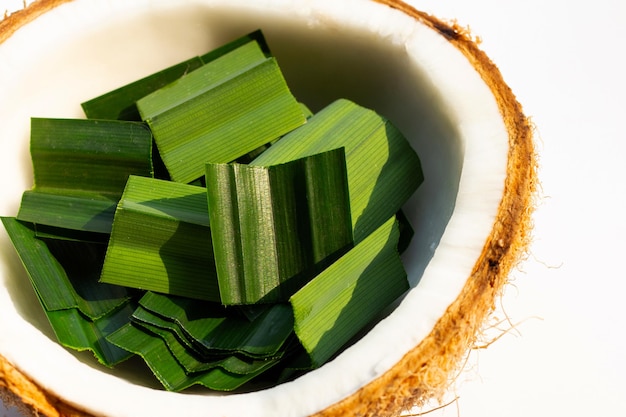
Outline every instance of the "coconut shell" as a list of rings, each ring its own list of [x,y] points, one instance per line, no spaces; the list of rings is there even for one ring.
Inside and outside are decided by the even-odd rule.
[[[461,367],[468,353],[481,333],[483,325],[495,308],[495,303],[507,283],[510,272],[525,256],[530,239],[531,221],[537,180],[536,173],[537,169],[532,126],[515,96],[503,79],[497,67],[479,47],[468,31],[454,23],[445,22],[418,10],[399,0],[374,0],[404,13],[426,25],[442,35],[464,55],[480,75],[495,97],[508,132],[509,142],[507,169],[504,191],[493,227],[466,283],[456,299],[437,322],[429,335],[425,338],[388,371],[350,396],[318,413],[315,417],[391,416],[434,399],[441,399],[453,381],[453,377]],[[6,404],[15,405],[26,415],[67,416],[89,416],[38,385],[0,355],[0,396]],[[59,5],[72,0],[39,0],[22,10],[5,17],[0,23],[0,43],[4,42],[19,28]]]

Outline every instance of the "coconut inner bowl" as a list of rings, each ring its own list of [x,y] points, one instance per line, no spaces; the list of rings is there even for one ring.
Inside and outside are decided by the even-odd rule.
[[[305,416],[392,415],[441,395],[481,328],[510,272],[527,247],[535,186],[535,160],[531,127],[515,97],[492,62],[464,31],[395,0],[246,1],[188,0],[173,2],[158,0],[93,2],[86,0],[40,0],[0,22],[1,162],[0,216],[15,216],[23,191],[33,186],[29,150],[30,117],[84,117],[79,103],[210,49],[254,30],[262,29],[294,95],[314,111],[339,98],[348,98],[387,117],[403,131],[421,158],[426,181],[403,208],[415,230],[415,236],[403,259],[412,289],[358,340],[328,364],[293,381],[257,391],[218,394],[195,388],[178,394],[163,391],[138,361],[110,370],[99,366],[89,352],[71,352],[59,346],[4,230],[0,231],[0,392],[28,413],[51,415],[164,416],[182,412],[187,416]]]

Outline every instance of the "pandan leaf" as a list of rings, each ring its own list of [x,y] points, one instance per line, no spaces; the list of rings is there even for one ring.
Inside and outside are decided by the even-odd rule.
[[[276,357],[293,330],[293,314],[288,304],[277,304],[268,306],[264,311],[251,321],[228,308],[209,305],[205,302],[182,297],[176,297],[148,292],[140,300],[140,306],[155,315],[176,324],[180,331],[194,348],[199,349],[202,356],[222,355],[228,353],[236,353],[253,358],[269,358]],[[147,322],[151,320],[142,319]]]
[[[290,298],[294,313],[295,321],[294,330],[302,345],[308,353],[314,366],[320,366],[335,355],[345,344],[409,288],[406,274],[397,251],[399,232],[394,216],[358,244],[349,252],[325,270]]]
[[[105,338],[110,334],[129,323],[131,314],[134,308],[131,302],[127,302],[120,308],[106,315],[94,320],[84,316],[78,309],[72,309],[45,311],[60,344],[68,348],[79,351],[90,350],[99,362],[108,367],[112,367],[132,357],[133,353],[112,344]]]
[[[209,371],[215,368],[219,368],[227,372],[238,375],[256,374],[262,370],[268,369],[279,362],[280,357],[276,357],[258,360],[240,357],[232,354],[209,357],[201,357],[193,350],[188,349],[184,342],[177,338],[174,331],[140,321],[133,321],[136,325],[149,333],[162,339],[171,353],[187,374]]]
[[[24,266],[32,284],[42,304],[46,311],[54,311],[70,309],[78,309],[86,316],[94,320],[110,313],[128,301],[132,295],[124,288],[99,283],[98,279],[103,257],[100,249],[92,245],[78,244],[62,247],[57,246],[53,253],[45,242],[35,237],[34,227],[10,217],[3,217],[2,222]],[[62,253],[65,249],[79,257],[69,258]],[[61,262],[68,265],[67,270]]]
[[[92,232],[109,233],[116,203],[121,195],[129,175],[152,176],[151,152],[152,148],[152,134],[142,123],[116,121],[32,118],[31,123],[31,151],[34,175],[34,188],[24,194],[17,218],[21,220],[51,226]]]
[[[266,56],[257,42],[248,42],[208,63],[197,71],[190,73],[168,85],[138,100],[137,105],[143,120],[150,121],[159,115],[207,92],[216,86],[265,60]]]
[[[332,103],[311,117],[306,124],[281,138],[250,164],[264,166],[287,162],[299,158],[341,147],[345,148],[354,238],[356,244],[375,230],[398,211],[423,180],[423,176],[419,158],[406,139],[396,127],[388,120],[374,112],[345,99],[341,99]]]
[[[219,302],[219,293],[212,250],[206,194],[206,190],[201,187],[150,178],[131,176],[116,210],[111,237],[108,247],[100,280],[107,283]]]
[[[36,238],[32,227],[9,217],[2,217],[2,222],[24,266],[39,300],[58,340],[63,346],[77,350],[91,350],[100,363],[110,367],[128,358],[132,355],[105,341],[105,336],[129,322],[133,310],[131,294],[123,288],[97,283],[102,258],[102,254],[97,245],[64,241],[50,241],[48,245]],[[76,258],[67,256],[70,251]]]
[[[204,175],[206,162],[231,162],[303,124],[306,120],[301,108],[289,90],[274,57],[255,62],[207,85],[201,79],[205,73],[212,74],[212,67],[221,60],[228,58],[229,54],[200,68],[174,85],[164,88],[138,101],[138,106],[143,117],[151,128],[162,159],[173,181],[188,183]],[[188,86],[188,80],[201,80],[199,85]],[[193,97],[187,98],[184,93],[189,90],[193,91]]]
[[[99,119],[141,121],[141,117],[136,106],[136,101],[190,73],[205,64],[212,61],[244,44],[256,41],[267,56],[269,56],[269,49],[261,31],[258,30],[247,35],[234,40],[199,57],[194,57],[104,94],[81,104],[86,116],[91,119]]]
[[[193,57],[156,73],[82,103],[81,106],[87,118],[92,119],[124,120],[133,121],[141,121],[141,117],[136,106],[136,101],[141,98],[163,87],[198,68],[204,64],[200,57]]]
[[[263,303],[284,301],[313,276],[346,251],[353,244],[344,152],[341,148],[282,164],[266,167],[237,164],[208,164],[206,175],[210,222],[221,300],[225,305]]]
[[[180,391],[197,384],[218,391],[231,391],[240,387],[267,370],[260,369],[252,373],[241,375],[230,373],[218,367],[207,371],[188,374],[171,353],[163,339],[140,329],[136,325],[128,324],[107,337],[110,342],[123,349],[141,356],[157,378],[168,391]]]

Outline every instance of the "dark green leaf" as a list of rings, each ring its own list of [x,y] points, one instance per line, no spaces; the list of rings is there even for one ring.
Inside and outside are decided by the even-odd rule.
[[[102,256],[98,249],[93,246],[80,243],[72,246],[76,255],[83,256],[70,265],[67,271],[43,240],[36,239],[33,227],[12,218],[3,217],[2,221],[15,248],[24,266],[33,286],[46,310],[53,311],[76,308],[92,319],[102,317],[127,302],[131,296],[126,289],[111,285],[102,284],[98,282],[99,271],[102,265]],[[64,249],[57,247],[55,251],[66,264],[68,260],[60,253]]]
[[[129,318],[134,308],[131,303],[127,303],[123,306],[100,318],[93,320],[81,314],[79,310],[73,308],[53,311],[46,311],[46,314],[61,345],[79,351],[88,350],[92,351],[99,362],[109,367],[113,366],[131,357],[132,353],[116,346],[107,341],[106,337],[129,322]]]
[[[197,384],[218,391],[233,391],[262,373],[266,369],[261,369],[256,373],[240,375],[227,372],[220,368],[214,368],[208,371],[188,374],[171,353],[163,339],[140,329],[133,325],[129,324],[107,337],[110,342],[128,351],[140,355],[166,389],[172,391],[180,391]]]
[[[31,153],[33,165],[35,187],[24,194],[17,218],[21,220],[54,227],[101,233],[110,233],[115,206],[123,191],[128,175],[152,176],[152,164],[151,160],[152,138],[150,131],[141,123],[128,122],[69,119],[52,119],[32,118],[31,123]]]
[[[219,308],[202,301],[179,297],[168,296],[147,292],[140,301],[140,305],[149,311],[165,319],[175,322],[194,346],[201,348],[205,356],[224,354],[225,352],[238,353],[257,358],[275,357],[293,330],[293,316],[290,306],[286,304],[278,304],[267,307],[265,311],[252,321],[237,314],[226,314],[231,309]]]
[[[266,167],[237,164],[208,164],[206,174],[210,221],[221,300],[225,305],[263,303],[284,301],[314,275],[346,251],[352,245],[352,233],[344,151],[341,148],[282,164]]]

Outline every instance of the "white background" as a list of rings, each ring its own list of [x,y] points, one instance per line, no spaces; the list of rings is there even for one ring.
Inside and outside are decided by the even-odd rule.
[[[474,349],[446,401],[453,401],[448,407],[425,414],[432,417],[599,416],[626,416],[626,342],[624,320],[626,273],[621,262],[626,256],[626,148],[623,122],[626,118],[626,51],[623,25],[626,20],[626,3],[622,0],[597,0],[585,3],[576,0],[407,0],[411,5],[445,19],[454,20],[482,39],[482,47],[497,65],[536,126],[536,138],[540,160],[541,189],[537,204],[533,242],[529,256],[511,275],[512,282],[502,300],[498,318],[507,320],[485,334],[484,341],[499,338],[485,349]],[[0,0],[0,13],[22,7],[22,0]],[[0,417],[16,415],[0,406]],[[414,413],[426,413],[428,408]]]

